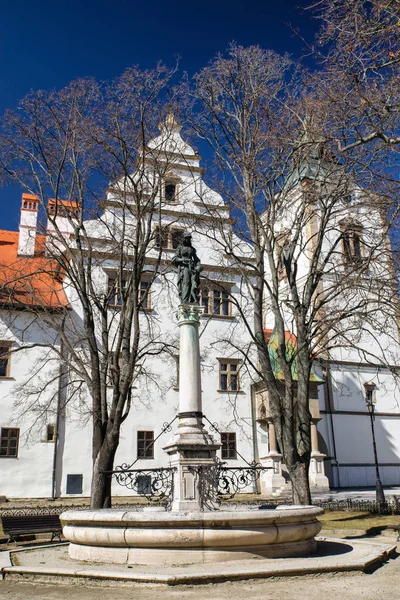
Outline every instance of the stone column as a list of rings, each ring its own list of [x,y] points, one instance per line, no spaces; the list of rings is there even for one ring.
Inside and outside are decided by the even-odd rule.
[[[268,423],[269,451],[268,455],[260,459],[261,464],[266,467],[270,467],[269,471],[264,471],[261,476],[261,493],[268,495],[278,496],[284,491],[283,489],[286,485],[286,481],[282,474],[282,455],[277,450],[276,436],[274,424],[270,419]]]
[[[208,477],[208,489],[209,499],[208,506],[205,505],[205,498],[200,495],[204,492],[201,485],[201,469],[211,468],[215,463],[216,451],[222,445],[214,441],[205,428],[202,419],[201,379],[199,337],[198,333],[202,308],[196,305],[180,305],[176,314],[180,331],[180,351],[179,358],[180,362],[179,385],[179,420],[178,427],[173,439],[164,449],[170,456],[171,466],[177,469],[174,478],[174,489],[172,507],[172,511],[196,511],[212,508],[212,497],[215,492],[212,488],[212,481]]]
[[[329,491],[329,481],[325,474],[324,467],[324,461],[325,455],[319,452],[318,434],[317,425],[318,420],[314,419],[311,422],[311,454],[309,474],[310,485],[311,491]]]

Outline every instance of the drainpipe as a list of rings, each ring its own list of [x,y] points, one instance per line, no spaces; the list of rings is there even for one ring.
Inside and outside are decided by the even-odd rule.
[[[59,371],[59,376],[57,398],[56,421],[55,427],[53,459],[51,496],[52,500],[56,500],[56,474],[58,451],[60,422],[61,418],[60,415],[62,407],[62,402],[65,391],[63,388],[66,374],[66,365],[62,359],[61,361]],[[64,345],[61,340],[60,353],[62,358],[64,355]]]
[[[330,391],[330,386],[331,376],[329,364],[328,360],[322,361],[323,362],[325,373],[325,386],[326,394],[325,396],[326,400],[325,405],[328,411],[332,440],[332,446],[334,458],[334,466],[336,467],[337,475],[337,479],[338,487],[341,488],[340,482],[340,478],[339,465],[337,460],[337,456],[335,436],[334,428],[333,415],[333,403]]]

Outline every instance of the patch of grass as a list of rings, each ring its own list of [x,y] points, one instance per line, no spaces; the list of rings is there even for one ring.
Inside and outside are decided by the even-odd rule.
[[[367,531],[378,528],[382,530],[389,529],[396,526],[400,526],[400,515],[381,515],[371,514],[367,511],[359,512],[331,511],[333,512],[326,512],[318,518],[322,524],[323,529],[357,529]]]

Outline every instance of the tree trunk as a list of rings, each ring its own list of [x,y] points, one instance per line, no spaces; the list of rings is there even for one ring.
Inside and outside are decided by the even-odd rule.
[[[94,461],[92,475],[90,508],[94,509],[111,508],[111,488],[112,476],[108,472],[112,470],[114,465],[114,458],[118,446],[118,442],[112,444],[106,437],[99,452]]]
[[[301,460],[290,466],[286,464],[292,485],[292,500],[293,504],[307,505],[311,505],[311,495],[309,483],[309,460]]]

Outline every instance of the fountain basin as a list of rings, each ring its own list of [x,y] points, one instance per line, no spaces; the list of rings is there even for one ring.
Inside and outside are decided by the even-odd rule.
[[[137,512],[121,509],[70,511],[62,513],[60,519],[63,526],[63,534],[70,543],[69,554],[72,559],[123,564],[162,564],[167,565],[205,563],[256,558],[275,558],[299,556],[316,551],[315,536],[320,532],[321,525],[317,518],[323,511],[320,507],[302,507],[266,510],[191,512]]]

